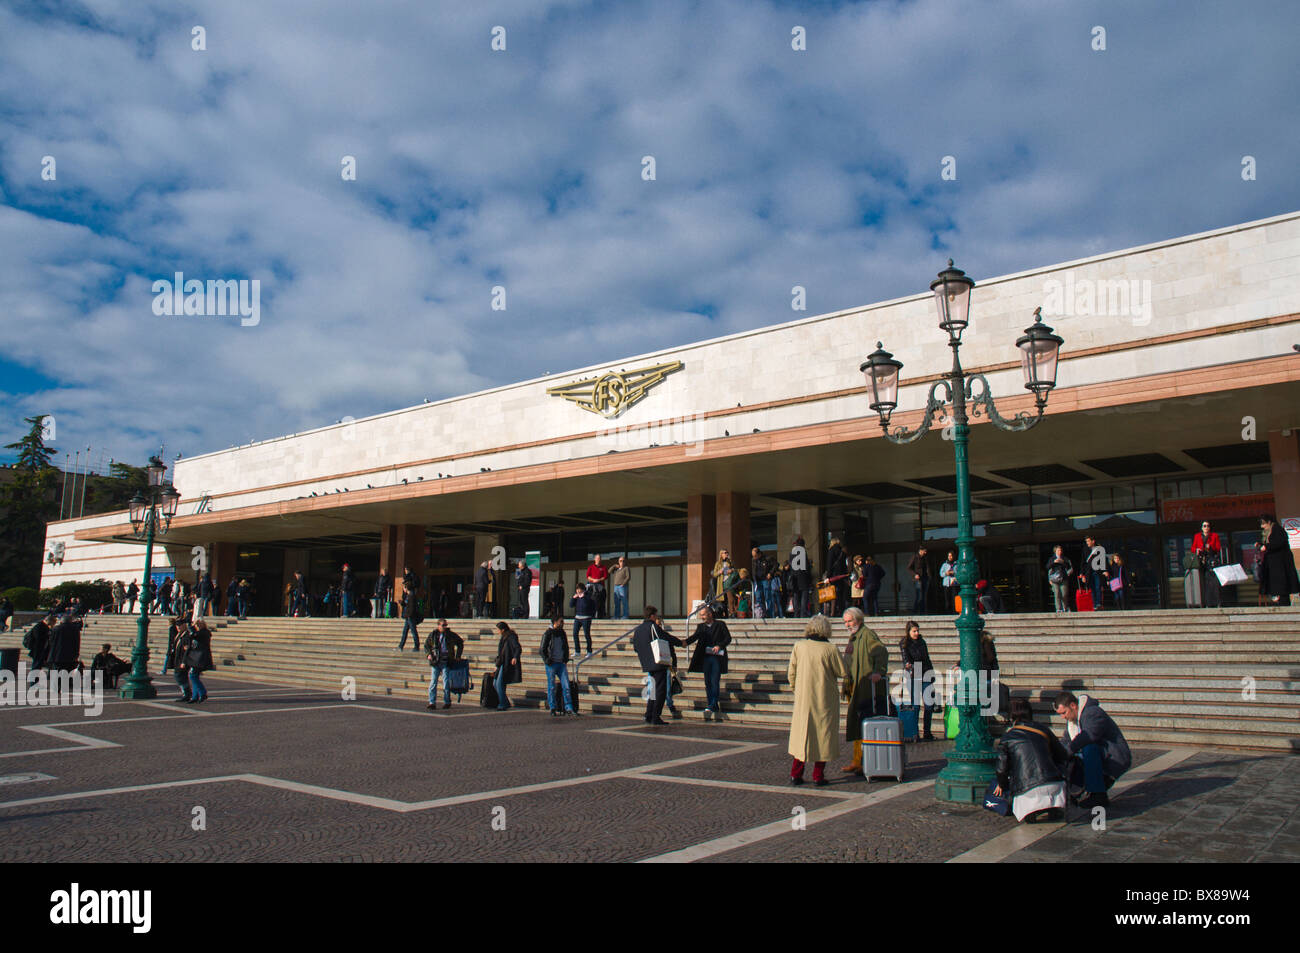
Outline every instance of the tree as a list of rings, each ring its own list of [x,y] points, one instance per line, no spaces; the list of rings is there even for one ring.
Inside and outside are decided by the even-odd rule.
[[[55,517],[58,482],[57,472],[49,463],[56,450],[45,445],[43,434],[44,414],[24,419],[30,426],[29,433],[16,443],[6,445],[6,449],[17,451],[17,461],[11,469],[12,479],[0,489],[0,509],[4,517],[0,525],[0,579],[6,585],[19,585],[35,587],[39,585],[47,521]]]
[[[92,474],[87,479],[88,484],[85,493],[84,515],[92,515],[126,509],[131,498],[138,492],[148,496],[148,475],[145,469],[114,461],[109,464],[109,475]]]

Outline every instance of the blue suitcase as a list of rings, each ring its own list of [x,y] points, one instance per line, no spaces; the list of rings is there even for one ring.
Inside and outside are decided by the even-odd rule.
[[[447,690],[460,696],[471,690],[471,686],[469,674],[469,662],[462,660],[449,665],[447,671]]]
[[[907,742],[915,742],[919,740],[919,716],[920,712],[919,706],[905,705],[898,708],[901,725],[902,741]]]

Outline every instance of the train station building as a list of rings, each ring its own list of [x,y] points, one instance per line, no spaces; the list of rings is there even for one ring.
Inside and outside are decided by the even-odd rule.
[[[952,358],[927,285],[944,261],[917,263],[917,295],[811,317],[182,459],[173,468],[181,508],[155,553],[156,571],[192,579],[198,547],[221,587],[234,575],[254,582],[259,614],[282,613],[284,587],[297,570],[321,593],[348,561],[366,593],[380,569],[416,571],[433,590],[464,595],[482,561],[540,553],[543,586],[580,579],[594,554],[629,558],[633,606],[653,602],[669,616],[682,615],[704,591],[719,548],[747,564],[751,544],[787,558],[796,536],[806,539],[815,573],[823,568],[828,540],[839,537],[850,553],[872,554],[886,571],[882,611],[909,613],[912,592],[905,565],[923,542],[935,571],[957,533],[953,448],[940,427],[904,447],[884,440],[859,368],[880,341],[903,365],[893,426],[919,423],[930,385],[948,371]],[[1064,342],[1045,420],[1028,432],[1011,434],[972,420],[970,456],[979,572],[1000,590],[1009,612],[1052,609],[1044,565],[1055,543],[1077,562],[1085,534],[1124,557],[1132,578],[1131,608],[1176,608],[1183,603],[1183,560],[1201,520],[1209,519],[1239,562],[1259,537],[1258,516],[1276,513],[1300,553],[1300,241],[1300,212],[1207,232],[976,282],[961,354],[966,370],[986,373],[1003,417],[1033,409],[1015,343],[1038,309]],[[144,549],[121,512],[49,523],[43,587],[71,579],[140,579]],[[1247,583],[1233,597],[1254,606],[1255,590]]]

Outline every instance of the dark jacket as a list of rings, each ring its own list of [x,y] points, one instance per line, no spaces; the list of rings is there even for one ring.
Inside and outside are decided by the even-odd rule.
[[[51,634],[51,629],[44,619],[40,619],[26,634],[23,640],[23,647],[28,649],[31,662],[30,668],[36,669],[44,666],[49,649]]]
[[[548,664],[567,664],[570,659],[570,651],[567,636],[563,629],[551,627],[547,629],[543,636],[540,653],[544,661]]]
[[[862,572],[862,587],[865,594],[878,592],[887,571],[877,563],[864,564]]]
[[[1281,525],[1275,523],[1267,539],[1260,548],[1261,569],[1260,582],[1261,590],[1268,596],[1283,596],[1293,593],[1300,593],[1300,582],[1291,553],[1287,536]]]
[[[594,618],[596,614],[596,606],[595,601],[586,590],[581,597],[576,595],[570,598],[570,604],[574,611],[575,617],[590,618]]]
[[[1003,734],[998,745],[995,767],[998,782],[1007,798],[1023,794],[1038,786],[1064,780],[1064,767],[1069,755],[1061,743],[1048,729],[1031,722],[1022,722],[1015,725]]]
[[[211,643],[211,632],[203,628],[194,627],[180,640],[184,651],[180,654],[181,662],[186,666],[201,673],[214,668],[210,647]]]
[[[652,654],[651,645],[652,640],[656,638],[668,639],[668,634],[659,626],[649,620],[644,620],[634,631],[632,638],[632,644],[641,665],[643,672],[652,673],[666,670],[668,665],[656,662]]]
[[[419,601],[413,590],[408,590],[403,593],[401,603],[401,617],[405,619],[413,619],[418,621],[423,619],[419,609]]]
[[[1068,583],[1073,573],[1073,567],[1071,561],[1063,555],[1059,557],[1053,556],[1046,562],[1046,571],[1051,583],[1051,575],[1055,569],[1063,573],[1063,578],[1059,581]]]
[[[129,670],[130,665],[111,652],[101,652],[94,656],[91,667],[92,671],[103,669],[113,674],[119,674]]]
[[[828,550],[826,576],[832,578],[848,574],[849,570],[847,555],[841,546],[835,545]]]
[[[533,578],[533,573],[530,568],[526,567],[515,571],[515,584],[517,589],[526,600],[527,596],[531,589]]]
[[[68,615],[55,625],[51,632],[48,653],[44,663],[46,667],[61,671],[70,671],[78,668],[81,637],[82,623],[72,615]]]
[[[354,577],[350,570],[343,572],[341,577],[340,592],[346,594],[353,594],[355,589]]]
[[[436,628],[425,638],[424,649],[427,656],[431,656],[431,664],[448,664],[460,661],[463,655],[464,645],[464,640],[449,628],[444,634]],[[438,648],[440,635],[443,640],[442,650]]]
[[[1071,740],[1068,723],[1060,741],[1070,754],[1075,754],[1091,743],[1101,747],[1104,774],[1116,780],[1131,767],[1132,759],[1130,749],[1118,726],[1095,700],[1086,695],[1080,695],[1079,700],[1078,734]]]
[[[376,580],[375,586],[373,594],[377,597],[387,600],[390,596],[392,589],[392,579],[385,573],[380,573]]]
[[[505,632],[500,636],[496,660],[498,670],[504,666],[506,671],[505,684],[514,684],[522,681],[521,646],[517,636],[511,632]]]
[[[721,673],[726,674],[728,670],[728,656],[725,651],[726,647],[731,643],[731,636],[725,623],[715,619],[711,624],[700,623],[692,636],[685,640],[684,645],[697,644],[688,667],[689,672],[703,672],[705,659],[709,656],[707,649],[716,647],[725,650],[716,656],[721,664]]]
[[[232,578],[227,587],[227,598],[232,601],[237,598],[239,589],[239,580]]]
[[[485,567],[481,566],[475,571],[474,578],[474,588],[477,592],[484,593],[489,589],[490,583],[490,575],[489,570]]]
[[[907,566],[907,571],[911,574],[918,575],[923,579],[928,578],[930,574],[929,565],[926,558],[917,553],[912,556]]]
[[[928,647],[923,636],[919,636],[915,639],[905,636],[900,644],[900,653],[904,667],[910,662],[913,666],[913,674],[918,673],[922,674],[934,670],[928,652]]]
[[[128,599],[133,601],[137,599],[139,594],[139,586],[134,580],[128,587],[126,591],[126,595]]]
[[[1091,563],[1091,556],[1094,551],[1101,548],[1097,543],[1093,547],[1089,547],[1085,544],[1081,551],[1079,574],[1091,585],[1095,576],[1100,576],[1104,569],[1100,570],[1094,569]]]

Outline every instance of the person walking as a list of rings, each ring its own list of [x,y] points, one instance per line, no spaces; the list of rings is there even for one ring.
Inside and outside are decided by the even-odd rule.
[[[450,709],[449,668],[460,661],[463,655],[464,645],[463,639],[451,630],[445,618],[439,618],[435,630],[426,639],[424,647],[431,669],[429,680],[428,701],[427,707],[430,711],[436,708],[436,693],[439,677],[443,680],[443,709]]]
[[[226,617],[238,617],[238,597],[239,581],[237,577],[232,576],[228,584],[226,594]]]
[[[1047,578],[1053,595],[1056,613],[1070,612],[1069,601],[1070,581],[1074,572],[1072,564],[1068,558],[1064,556],[1063,545],[1054,545],[1052,557],[1047,561],[1046,568]]]
[[[135,604],[139,595],[139,586],[133,578],[126,591],[126,595],[128,603],[128,614],[134,614],[134,610]]]
[[[1260,518],[1260,525],[1262,541],[1259,548],[1260,558],[1260,587],[1269,606],[1289,606],[1291,593],[1300,593],[1300,582],[1285,530],[1278,523],[1275,516],[1270,514]]]
[[[629,600],[630,568],[626,562],[626,557],[619,555],[616,565],[610,572],[609,581],[613,591],[614,601],[614,619],[629,620]]]
[[[238,618],[244,621],[247,617],[252,598],[252,588],[247,579],[240,579],[236,592],[238,606]]]
[[[214,668],[211,652],[211,633],[203,620],[199,619],[190,628],[187,636],[182,641],[186,648],[177,671],[184,669],[189,681],[190,689],[190,703],[203,703],[208,698],[208,693],[201,679],[201,674]]]
[[[660,725],[668,724],[662,719],[662,712],[667,699],[669,662],[657,660],[651,643],[659,640],[668,641],[660,625],[658,610],[654,605],[647,605],[644,610],[644,621],[633,631],[632,644],[643,672],[649,677],[652,686],[651,695],[647,702],[644,719],[647,724]]]
[[[301,571],[294,571],[291,592],[292,603],[291,608],[291,615],[296,618],[300,616],[310,617],[305,579]]]
[[[826,786],[825,763],[838,756],[839,686],[845,672],[839,653],[831,643],[831,625],[824,615],[818,613],[806,622],[803,636],[793,647],[787,670],[787,678],[794,696],[794,702],[787,750],[792,759],[790,784],[802,785],[807,762],[813,762],[813,781],[818,786]]]
[[[716,619],[711,606],[706,604],[700,611],[700,621],[693,635],[685,640],[684,646],[696,645],[688,667],[688,672],[699,672],[703,674],[706,688],[706,707],[703,714],[706,721],[720,714],[720,679],[728,670],[728,658],[727,647],[731,642],[731,636],[724,621]]]
[[[918,547],[917,552],[908,563],[907,570],[913,577],[914,587],[913,611],[922,614],[927,613],[928,595],[930,580],[930,571],[928,562],[926,558],[928,550],[924,544]]]
[[[1129,573],[1120,554],[1116,553],[1111,555],[1111,566],[1104,574],[1111,594],[1115,609],[1120,610],[1126,609],[1126,599],[1130,584],[1130,578]],[[1215,579],[1216,606],[1218,587]],[[1213,575],[1212,571],[1209,575]]]
[[[191,687],[187,671],[184,666],[184,655],[188,651],[189,623],[183,616],[177,616],[170,621],[168,635],[168,650],[165,656],[162,674],[166,674],[169,662],[173,668],[174,677],[181,694],[175,701],[183,703],[191,702]]]
[[[547,684],[547,704],[552,716],[564,714],[571,716],[576,715],[567,668],[571,656],[562,616],[556,615],[551,618],[551,625],[543,635],[540,653],[545,664]],[[557,705],[555,684],[558,678],[561,686],[560,696],[563,704],[562,711]]]
[[[500,634],[498,645],[494,681],[498,697],[498,711],[504,711],[513,707],[507,697],[506,690],[508,685],[522,682],[521,657],[521,645],[517,633],[503,620],[495,625]]]
[[[586,652],[589,656],[592,652],[591,629],[592,620],[596,613],[595,603],[584,584],[580,583],[576,586],[574,593],[570,600],[570,604],[574,611],[574,633],[573,648],[575,653],[581,650],[580,636],[585,632],[586,640]]]
[[[1098,611],[1103,608],[1103,597],[1102,588],[1106,563],[1105,549],[1098,544],[1093,536],[1086,536],[1081,554],[1080,581],[1090,590],[1093,600],[1094,610]]]
[[[1026,699],[1018,697],[1011,700],[1010,713],[1012,725],[999,740],[995,765],[996,779],[995,796],[1012,798],[1012,812],[1018,821],[1054,820],[1063,817],[1067,796],[1064,771],[1069,756],[1063,745],[1046,727],[1033,722],[1031,706]]]
[[[875,631],[865,626],[865,617],[860,609],[852,606],[842,614],[842,620],[848,633],[852,651],[849,657],[843,693],[848,702],[846,729],[846,740],[854,743],[854,754],[852,762],[843,768],[844,773],[861,774],[863,770],[862,721],[867,717],[888,715],[888,651]]]
[[[404,621],[402,634],[397,651],[403,652],[408,632],[412,635],[413,651],[418,652],[420,648],[418,626],[423,620],[420,608],[420,601],[414,590],[406,589],[401,596],[402,617]]]
[[[900,645],[900,655],[904,669],[910,705],[922,705],[924,719],[923,740],[934,740],[931,729],[934,706],[932,685],[934,667],[928,653],[928,647],[921,633],[920,624],[910,620],[906,625],[904,637]]]

